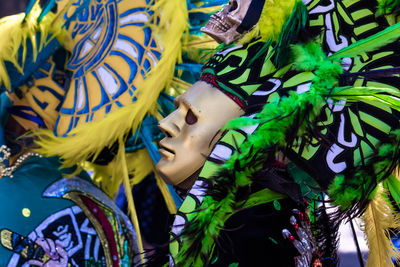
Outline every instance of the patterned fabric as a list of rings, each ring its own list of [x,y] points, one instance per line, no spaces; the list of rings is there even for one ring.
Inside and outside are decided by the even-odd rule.
[[[109,112],[131,103],[135,101],[134,91],[151,67],[155,65],[160,55],[160,51],[151,34],[151,30],[144,25],[150,20],[151,14],[148,9],[149,1],[108,1],[93,1],[69,27],[74,41],[74,48],[71,58],[67,64],[67,68],[72,71],[70,85],[65,94],[55,125],[54,132],[58,135],[63,135],[80,123],[101,119]],[[73,3],[77,8],[80,4],[80,0]]]
[[[265,85],[268,81],[267,74],[274,70],[274,66],[267,54],[262,55],[254,61],[254,57],[264,44],[263,42],[254,42],[244,46],[241,45],[229,48],[215,54],[204,66],[202,70],[202,74],[200,80],[204,81],[219,89],[236,102],[241,108],[245,109],[248,104],[248,97],[257,91],[256,95],[263,94]]]
[[[20,87],[15,92],[20,98],[25,96],[30,106],[44,121],[46,126],[58,135],[64,135],[80,124],[97,120],[104,118],[108,113],[134,102],[136,98],[134,92],[149,71],[159,60],[161,51],[152,36],[150,28],[144,26],[151,20],[152,12],[148,9],[151,4],[149,0],[131,1],[119,1],[113,0],[93,1],[75,0],[64,16],[67,22],[66,26],[73,39],[73,48],[71,56],[63,49],[56,50],[61,44],[52,49],[47,48],[48,54],[41,51],[39,59],[29,65],[32,75],[29,79],[15,85]],[[60,10],[68,1],[56,1]]]
[[[57,251],[62,258],[58,266],[130,266],[134,263],[135,259],[134,255],[138,252],[135,233],[129,220],[106,195],[88,181],[78,178],[63,179],[58,167],[57,159],[40,158],[36,157],[28,160],[14,173],[14,178],[2,177],[0,181],[2,193],[1,205],[0,209],[3,215],[0,221],[1,242],[0,249],[0,266],[24,266],[28,261],[46,259],[49,265],[56,262],[45,257],[39,257],[38,248],[34,244],[42,239],[59,247]],[[22,238],[25,242],[18,242],[16,238]],[[6,233],[12,233],[13,238],[9,237]],[[25,254],[25,250],[34,252]],[[44,172],[48,176],[43,176]]]
[[[329,104],[321,109],[320,116],[316,123],[318,131],[324,136],[330,139],[328,147],[320,141],[316,141],[304,148],[305,140],[301,140],[294,152],[289,152],[290,158],[315,178],[325,190],[336,174],[352,170],[355,166],[359,166],[370,155],[380,142],[384,140],[390,132],[399,127],[398,112],[383,105],[366,101],[358,103],[348,103],[342,102],[335,105]],[[377,3],[373,1],[333,1],[327,6],[320,4],[316,1],[310,1],[309,5],[310,28],[322,26],[325,30],[322,35],[324,47],[328,54],[333,53],[357,41],[372,35],[388,27],[389,23],[381,17],[377,18],[375,15]],[[365,77],[361,74],[353,76],[348,73],[357,73],[380,69],[387,69],[397,66],[400,58],[398,41],[373,52],[365,53],[353,58],[344,58],[344,67],[345,71],[343,85],[375,87],[382,88],[398,88],[400,80],[394,76],[385,78],[377,77]]]
[[[50,129],[54,129],[55,123],[59,114],[66,90],[70,80],[70,78],[68,74],[64,72],[64,65],[66,61],[67,52],[61,48],[52,56],[37,68],[33,75],[34,82],[28,83],[17,88],[16,89],[15,93],[11,94],[10,96],[15,104],[25,107],[25,110],[32,110],[31,115],[39,118],[43,121],[44,125],[38,124],[30,126],[30,123],[34,123],[35,121],[19,113],[11,112],[17,121],[22,125],[28,129],[46,128]],[[33,121],[29,122],[25,120]]]

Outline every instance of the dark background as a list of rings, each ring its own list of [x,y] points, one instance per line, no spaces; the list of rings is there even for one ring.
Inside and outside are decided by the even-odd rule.
[[[30,0],[1,0],[0,3],[0,18],[4,17],[5,16],[14,14],[24,12],[26,6],[29,1]]]

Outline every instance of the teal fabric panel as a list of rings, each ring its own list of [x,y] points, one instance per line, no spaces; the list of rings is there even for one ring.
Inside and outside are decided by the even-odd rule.
[[[42,194],[45,189],[54,182],[63,177],[58,168],[59,164],[57,158],[46,158],[32,157],[22,164],[13,174],[13,178],[7,177],[0,178],[0,229],[6,228],[21,235],[26,236],[36,228],[40,223],[53,214],[61,210],[74,205],[74,203],[68,200],[49,198],[43,198]],[[0,245],[0,266],[7,266],[7,264],[12,252]],[[22,212],[23,209],[30,209],[30,217],[25,217]]]

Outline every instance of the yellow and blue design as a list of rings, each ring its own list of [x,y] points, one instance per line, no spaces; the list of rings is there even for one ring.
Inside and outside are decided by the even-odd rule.
[[[80,124],[102,119],[109,113],[136,101],[136,91],[149,71],[157,64],[162,52],[154,39],[151,29],[145,26],[152,20],[151,0],[133,1],[126,0],[116,1],[61,0],[56,2],[60,11],[57,15],[49,13],[40,21],[36,22],[36,16],[43,13],[36,2],[31,11],[27,12],[27,24],[44,36],[35,42],[29,34],[25,46],[22,41],[14,60],[5,58],[5,74],[12,83],[7,91],[13,100],[24,103],[26,107],[30,106],[36,114],[38,123],[33,126],[26,112],[12,114],[26,129],[45,128],[54,131],[54,135],[63,136]],[[23,14],[14,17],[16,27],[22,25]],[[40,29],[56,21],[58,26],[46,31]],[[7,45],[13,48],[18,45],[7,39]],[[2,80],[3,92],[7,83]],[[59,21],[65,21],[64,25]]]
[[[152,13],[149,9],[149,1],[113,1],[106,0],[102,1],[92,1],[89,6],[80,13],[77,19],[69,27],[74,43],[71,59],[67,62],[67,69],[72,71],[72,75],[70,85],[66,92],[54,129],[55,135],[64,135],[79,124],[89,122],[103,118],[110,112],[131,103],[136,100],[135,90],[143,80],[150,69],[156,65],[161,53],[160,49],[156,43],[151,33],[151,29],[145,26],[150,21]],[[78,0],[73,5],[69,13],[74,13],[73,7],[80,8],[82,0]]]

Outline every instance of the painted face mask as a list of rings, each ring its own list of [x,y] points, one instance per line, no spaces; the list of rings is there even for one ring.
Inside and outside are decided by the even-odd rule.
[[[230,0],[229,3],[224,6],[223,9],[215,13],[211,16],[209,22],[200,30],[209,35],[218,42],[221,43],[230,44],[241,37],[245,33],[253,28],[257,24],[264,6],[265,0]]]
[[[220,136],[220,129],[230,120],[243,114],[243,110],[225,94],[204,81],[200,81],[196,83],[183,94],[175,99],[176,110],[160,122],[159,126],[166,136],[165,138],[160,141],[160,153],[162,157],[156,166],[157,170],[167,183],[176,185],[182,182],[193,174],[202,167],[207,157]]]

